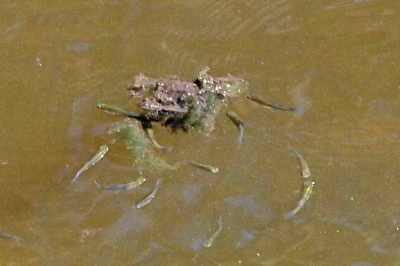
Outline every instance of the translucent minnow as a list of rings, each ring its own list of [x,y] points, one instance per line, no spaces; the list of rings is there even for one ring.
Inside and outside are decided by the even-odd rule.
[[[170,150],[170,147],[161,146],[156,140],[154,134],[153,127],[152,129],[151,121],[147,120],[142,120],[142,126],[143,128],[146,132],[151,142],[158,148],[166,151]]]
[[[186,163],[197,167],[208,171],[214,173],[216,173],[220,170],[216,167],[212,166],[199,163],[192,161],[184,160],[182,161]]]
[[[309,177],[311,174],[310,170],[307,164],[307,163],[303,157],[299,152],[292,148],[291,149],[292,151],[295,155],[297,157],[300,169],[301,175],[305,178]]]
[[[140,208],[148,204],[154,198],[156,193],[158,189],[159,184],[161,181],[161,179],[160,179],[158,180],[157,181],[155,187],[151,193],[142,199],[135,203],[134,202],[134,207],[136,208]]]
[[[237,127],[239,131],[238,143],[239,142],[241,145],[242,141],[244,132],[244,128],[242,120],[239,117],[234,111],[230,110],[228,110],[226,114]]]
[[[141,120],[143,119],[145,120],[149,120],[147,119],[158,121],[158,119],[151,117],[147,114],[142,112],[136,112],[126,109],[125,109],[115,106],[103,103],[98,103],[97,105],[97,109],[98,108],[105,111],[106,113],[114,115],[124,116],[134,118]]]
[[[249,93],[247,96],[247,98],[253,101],[266,106],[270,109],[272,110],[272,108],[278,109],[280,110],[293,111],[297,112],[298,111],[296,107],[288,107],[283,105],[266,100],[264,100],[259,97],[253,93]]]
[[[203,244],[204,247],[208,247],[212,246],[212,245],[216,238],[220,233],[222,229],[223,225],[222,224],[222,218],[220,215],[218,222],[218,226],[219,226],[217,230],[212,234],[212,236],[204,241]]]
[[[76,174],[72,181],[73,182],[75,182],[81,174],[95,164],[104,157],[104,156],[108,151],[108,146],[106,145],[102,145],[89,161],[87,161],[84,165]]]
[[[128,190],[133,189],[144,183],[146,180],[146,178],[141,176],[136,180],[134,181],[121,184],[113,184],[105,186],[104,185],[104,189],[108,190],[117,191],[124,190]],[[96,181],[96,185],[101,186],[97,184],[97,182]]]
[[[286,213],[284,217],[289,218],[296,214],[305,204],[310,197],[312,193],[313,185],[314,187],[315,182],[311,180],[305,180],[303,183],[303,193],[301,198],[299,202],[298,203],[296,208]]]
[[[0,236],[1,238],[5,238],[13,240],[17,242],[22,242],[22,238],[14,235],[11,235],[6,233],[0,232]]]

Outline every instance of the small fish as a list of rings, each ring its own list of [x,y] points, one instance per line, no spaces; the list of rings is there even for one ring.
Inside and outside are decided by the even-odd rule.
[[[301,198],[299,202],[298,203],[296,208],[286,213],[284,217],[289,218],[296,214],[305,204],[310,197],[312,193],[313,185],[314,187],[315,182],[311,180],[307,180],[303,182],[303,193]]]
[[[158,121],[158,120],[152,117],[150,117],[145,113],[140,112],[136,112],[126,109],[125,109],[115,106],[103,103],[99,103],[97,104],[97,108],[98,108],[105,111],[106,113],[114,115],[124,116],[134,118],[141,120],[143,119],[145,120],[149,120],[147,119]]]
[[[11,235],[6,233],[0,232],[0,236],[1,238],[5,238],[13,240],[17,242],[22,242],[22,238],[14,235]]]
[[[82,168],[77,172],[72,182],[75,182],[82,173],[87,170],[92,166],[102,159],[104,156],[108,151],[108,146],[106,145],[102,145],[99,149],[93,156],[90,160],[86,162]]]
[[[41,61],[40,58],[36,57],[35,59],[37,64],[41,67],[42,67]]]
[[[239,131],[238,143],[239,142],[241,145],[242,141],[244,132],[244,128],[242,120],[239,117],[234,111],[230,110],[228,110],[226,114],[237,127]]]
[[[296,107],[290,107],[284,106],[278,103],[276,103],[266,100],[264,100],[259,97],[253,93],[249,93],[247,96],[247,98],[253,101],[266,106],[271,110],[273,108],[281,110],[289,111],[293,111],[297,112],[298,111]]]
[[[117,191],[124,190],[128,190],[133,189],[144,183],[146,180],[147,179],[141,176],[137,180],[130,182],[122,184],[113,184],[105,186],[104,185],[104,189],[108,190]]]
[[[135,203],[134,202],[134,207],[136,208],[140,208],[148,204],[154,198],[156,193],[158,189],[159,184],[161,181],[161,179],[160,179],[158,180],[157,181],[155,187],[151,193],[142,199]]]
[[[293,153],[294,153],[298,160],[299,165],[300,167],[301,175],[305,178],[309,177],[311,174],[310,170],[307,164],[307,163],[303,157],[299,152],[292,148],[291,149]]]
[[[220,172],[218,171],[220,170],[216,167],[212,166],[199,163],[192,161],[191,161],[184,160],[182,161],[186,163],[197,167],[208,171],[214,173]]]
[[[154,145],[155,146],[160,149],[167,151],[171,149],[170,147],[161,146],[156,140],[154,134],[153,127],[152,129],[151,121],[147,120],[142,120],[142,126],[143,128],[146,132],[150,140]]]
[[[212,236],[204,241],[203,244],[204,247],[208,247],[212,246],[213,243],[216,238],[220,233],[222,229],[223,225],[222,224],[222,218],[220,215],[218,222],[218,226],[219,226],[217,230],[212,234]]]

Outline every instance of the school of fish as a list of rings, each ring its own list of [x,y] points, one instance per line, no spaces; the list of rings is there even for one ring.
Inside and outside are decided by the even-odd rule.
[[[150,117],[145,113],[137,112],[104,103],[99,103],[96,107],[109,114],[127,117],[141,121],[142,128],[146,133],[152,144],[158,149],[166,151],[170,150],[170,147],[162,146],[156,140],[151,122],[157,121]],[[311,173],[308,164],[302,155],[295,148],[289,148],[289,151],[293,153],[297,160],[297,165],[303,178],[302,191],[302,195],[294,208],[284,214],[284,218],[290,218],[297,214],[305,205],[312,194],[315,181],[309,179]],[[95,153],[77,172],[71,182],[76,182],[81,175],[92,167],[102,159],[109,150],[108,145],[101,145]],[[104,186],[95,181],[96,186],[103,189],[117,192],[131,190],[136,188],[145,182],[146,178],[139,176],[136,180],[124,183],[106,185]],[[249,93],[247,96],[248,99],[254,102],[265,106],[270,109],[275,109],[285,111],[292,111],[296,112],[297,108],[275,103],[261,98],[253,93]],[[137,209],[142,208],[151,202],[155,198],[162,179],[158,179],[150,192],[142,198],[135,202],[132,206]],[[237,113],[230,109],[225,113],[240,132],[236,141],[241,145],[243,141],[244,131],[244,123]],[[206,171],[216,174],[220,171],[218,167],[190,160],[183,159],[182,163],[193,166]],[[217,222],[219,227],[212,233],[210,237],[204,240],[203,246],[207,248],[211,247],[214,243],[216,238],[220,235],[223,228],[222,219],[221,215]],[[22,238],[4,233],[0,233],[0,237],[12,239],[20,242]]]

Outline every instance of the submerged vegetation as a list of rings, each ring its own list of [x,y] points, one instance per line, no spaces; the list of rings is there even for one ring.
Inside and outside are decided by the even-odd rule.
[[[127,148],[131,153],[135,161],[138,166],[143,165],[148,165],[153,167],[157,169],[176,169],[179,165],[172,166],[168,164],[162,159],[154,155],[150,146],[151,142],[145,135],[143,131],[140,127],[138,121],[129,119],[125,119],[124,121],[118,123],[111,131],[116,133],[117,138],[123,140],[125,143]]]

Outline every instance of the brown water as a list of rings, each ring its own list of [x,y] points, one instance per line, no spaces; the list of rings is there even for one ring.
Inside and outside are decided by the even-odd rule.
[[[400,121],[400,6],[398,1],[358,0],[302,1],[229,0],[225,1],[76,1],[42,1],[29,4],[8,1],[2,4],[0,42],[1,95],[0,102],[2,118],[0,165],[1,186],[0,231],[23,238],[22,243],[1,238],[1,265],[364,265],[400,265],[400,184],[399,179]],[[301,113],[271,111],[246,99],[245,95],[230,100],[229,107],[241,116],[246,126],[242,147],[236,143],[237,129],[222,112],[218,118],[216,129],[209,137],[196,133],[171,135],[165,128],[155,127],[155,134],[162,145],[174,146],[170,153],[156,153],[171,163],[187,158],[219,166],[220,173],[212,174],[187,166],[174,171],[142,171],[147,180],[139,189],[115,194],[97,189],[93,181],[105,184],[122,182],[137,178],[138,172],[122,145],[113,144],[105,158],[82,175],[76,184],[70,182],[76,172],[100,146],[111,141],[106,131],[118,119],[95,109],[98,101],[129,106],[131,102],[126,87],[140,71],[153,78],[174,74],[191,81],[203,66],[209,66],[213,75],[222,76],[228,73],[250,81],[250,90],[267,99],[298,106]],[[314,193],[301,211],[289,220],[283,214],[295,207],[301,195],[302,180],[294,158],[286,147],[295,147],[307,159],[315,182]],[[132,208],[133,203],[151,191],[157,179],[163,179],[154,200],[141,209]],[[203,242],[217,230],[220,215],[224,226],[211,247],[203,248]]]

